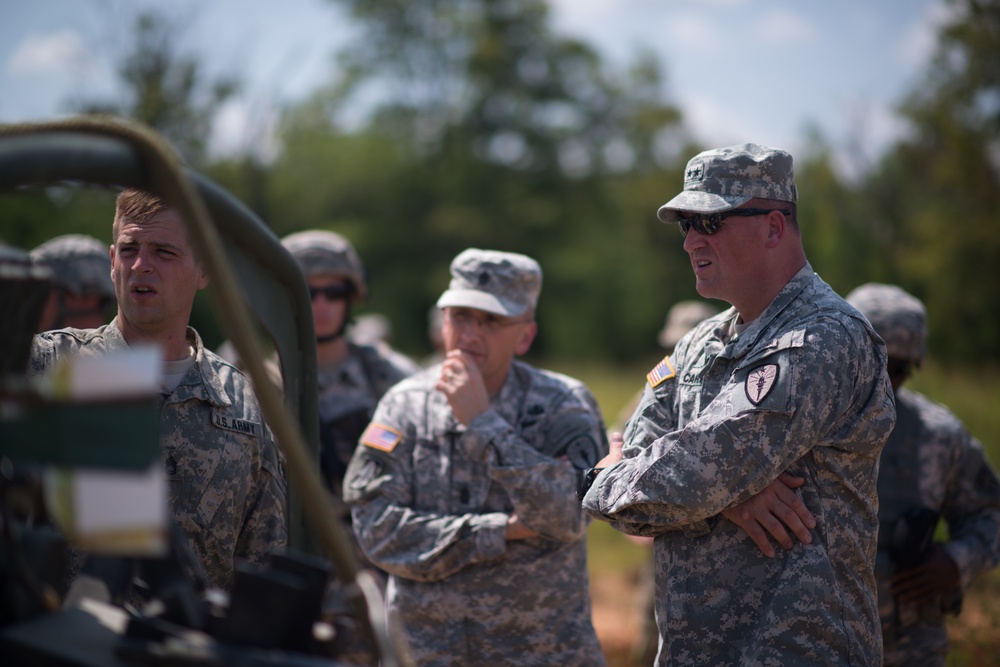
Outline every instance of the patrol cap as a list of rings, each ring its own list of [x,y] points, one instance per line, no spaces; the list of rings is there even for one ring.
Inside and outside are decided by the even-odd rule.
[[[692,211],[704,213],[722,212],[738,207],[755,198],[795,202],[798,198],[793,176],[793,161],[789,152],[751,143],[704,151],[689,160],[685,169],[683,191],[658,209],[658,218],[665,223],[677,222],[677,211]]]
[[[909,360],[918,364],[923,361],[926,351],[927,327],[926,309],[921,301],[897,286],[888,284],[866,283],[856,288],[847,295],[846,300],[867,318],[876,332],[886,342],[888,357]]]
[[[306,276],[318,274],[329,274],[346,278],[353,286],[360,301],[367,297],[367,282],[363,265],[352,244],[344,237],[339,234],[325,230],[308,230],[291,234],[282,239],[282,244],[297,261]]]
[[[109,246],[90,236],[79,234],[69,234],[52,238],[31,251],[30,255],[33,262],[46,267],[51,271],[53,284],[64,290],[83,296],[97,295],[111,298],[115,296],[114,286],[110,276],[111,266]]]
[[[516,317],[536,307],[541,288],[542,274],[540,266],[534,259],[521,254],[471,248],[462,252],[452,261],[450,269],[452,277],[448,288],[437,301],[437,307],[468,307],[510,317]]]
[[[661,346],[669,349],[674,347],[681,338],[700,322],[716,314],[718,310],[709,304],[698,300],[680,301],[670,308],[663,327],[658,335],[658,341]]]

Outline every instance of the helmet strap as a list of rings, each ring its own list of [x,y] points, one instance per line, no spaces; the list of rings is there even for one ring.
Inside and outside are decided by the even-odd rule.
[[[316,340],[318,344],[328,343],[336,340],[344,336],[346,330],[351,318],[352,301],[348,298],[342,323],[338,330],[330,334],[323,336],[317,336]]]

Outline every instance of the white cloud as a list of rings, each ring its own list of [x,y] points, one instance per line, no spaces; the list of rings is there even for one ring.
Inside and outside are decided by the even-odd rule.
[[[260,99],[254,102],[249,102],[244,98],[238,98],[223,105],[214,121],[209,148],[210,154],[215,157],[241,157],[250,154],[267,164],[275,159],[279,151],[277,135],[278,119],[278,111],[268,100]]]
[[[690,129],[691,133],[700,143],[710,146],[720,146],[751,141],[766,143],[772,140],[762,137],[759,128],[755,128],[749,118],[740,107],[725,103],[704,95],[692,94],[685,97],[681,105],[686,126]],[[774,145],[780,145],[779,141]]]
[[[86,70],[92,66],[93,58],[86,48],[82,39],[77,33],[71,30],[63,30],[46,34],[32,34],[22,41],[8,60],[7,69],[9,73],[19,75],[32,75]]]
[[[718,30],[718,24],[714,23],[703,14],[687,13],[682,13],[663,21],[663,32],[666,36],[668,41],[683,47],[692,47],[707,44],[713,44],[724,43],[724,35]]]
[[[752,32],[757,37],[768,43],[780,43],[786,45],[807,43],[820,38],[821,34],[810,21],[798,14],[783,10],[779,10],[771,12],[757,20],[756,26]]]
[[[903,31],[893,47],[892,52],[895,59],[902,64],[912,68],[919,68],[928,63],[937,45],[937,35],[941,28],[951,17],[951,10],[945,4],[933,4],[925,7],[923,11],[913,19]]]

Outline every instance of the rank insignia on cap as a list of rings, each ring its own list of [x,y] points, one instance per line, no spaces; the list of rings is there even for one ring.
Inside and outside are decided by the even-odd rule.
[[[364,445],[387,452],[391,452],[401,439],[403,434],[390,427],[374,423],[370,423],[361,436],[361,441]]]
[[[654,388],[666,380],[675,377],[676,372],[669,360],[669,355],[666,355],[647,375],[647,379],[651,387]]]
[[[779,372],[779,366],[776,364],[767,364],[754,369],[748,375],[745,382],[745,392],[749,400],[755,405],[759,405],[768,394],[774,386],[778,378]]]

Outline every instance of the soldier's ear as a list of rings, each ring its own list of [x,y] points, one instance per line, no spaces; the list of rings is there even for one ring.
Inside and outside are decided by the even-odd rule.
[[[515,353],[518,355],[522,355],[528,352],[537,333],[537,324],[534,320],[525,324],[522,330],[515,349]]]

